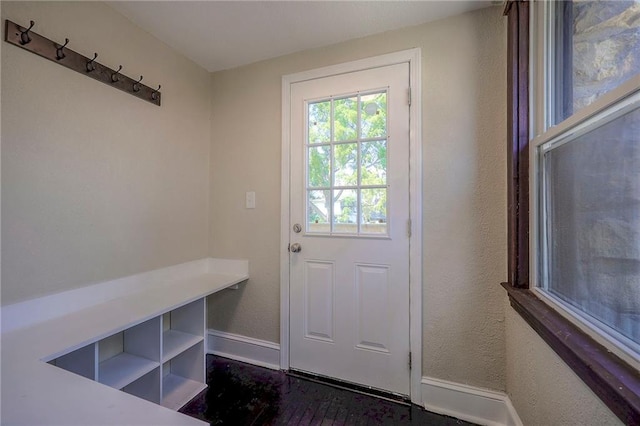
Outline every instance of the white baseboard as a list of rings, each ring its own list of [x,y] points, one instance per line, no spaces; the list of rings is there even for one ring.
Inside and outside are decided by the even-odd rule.
[[[209,329],[207,339],[207,351],[208,353],[276,370],[280,370],[280,345],[266,341],[211,329]]]
[[[422,398],[423,406],[429,411],[488,426],[523,426],[522,422],[514,409],[508,396],[503,393],[423,376],[421,383]],[[213,354],[243,362],[276,370],[280,370],[280,345],[266,341],[247,337],[240,335],[209,329],[207,339],[207,352]]]
[[[450,416],[482,425],[493,426],[519,426],[523,425],[508,396],[503,393],[427,377],[422,377],[422,398],[425,409],[432,412]]]

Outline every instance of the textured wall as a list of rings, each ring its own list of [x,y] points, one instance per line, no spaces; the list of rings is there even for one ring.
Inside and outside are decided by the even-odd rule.
[[[495,389],[504,389],[504,356],[503,291],[498,284],[506,278],[506,141],[506,49],[505,22],[499,8],[489,8],[436,22],[351,41],[213,74],[211,172],[211,256],[249,258],[251,281],[238,292],[224,292],[212,298],[209,304],[209,325],[217,329],[275,342],[279,341],[279,256],[281,125],[281,75],[420,46],[423,56],[423,124],[424,336],[423,375]],[[244,192],[256,190],[256,210],[244,209]]]
[[[4,44],[2,53],[2,303],[7,304],[92,283],[205,257],[208,253],[208,170],[210,135],[210,79],[208,73],[135,26],[108,6],[95,2],[2,2],[2,18],[25,24],[32,19],[36,21],[35,31],[54,40],[71,39],[69,47],[88,56],[98,51],[99,62],[115,67],[122,63],[124,74],[134,77],[144,74],[147,85],[162,84],[163,105],[159,108],[18,48]]]
[[[567,425],[598,426],[622,424],[618,419],[602,402],[509,305],[506,296],[504,296],[506,316],[507,356],[507,392],[523,424],[529,426]]]

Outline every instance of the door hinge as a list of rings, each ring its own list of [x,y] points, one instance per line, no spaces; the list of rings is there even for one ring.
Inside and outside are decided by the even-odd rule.
[[[410,371],[412,368],[412,356],[411,352],[409,352],[408,359],[408,365]]]
[[[408,88],[408,105],[411,106],[412,102],[412,93],[411,88]]]
[[[412,223],[411,219],[408,219],[407,222],[407,236],[410,237],[411,237],[412,233]]]

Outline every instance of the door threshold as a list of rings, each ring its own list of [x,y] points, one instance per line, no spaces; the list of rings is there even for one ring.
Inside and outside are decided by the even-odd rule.
[[[408,406],[411,406],[411,400],[408,396],[368,386],[345,381],[308,372],[292,369],[285,372],[287,375],[301,378],[323,384],[329,385],[338,388],[347,390],[366,395],[372,396],[393,402]]]

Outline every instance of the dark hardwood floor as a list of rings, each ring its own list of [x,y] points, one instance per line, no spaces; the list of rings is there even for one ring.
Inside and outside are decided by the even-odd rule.
[[[402,404],[371,396],[358,393],[275,371],[219,357],[207,355],[209,388],[191,401],[180,410],[181,412],[206,421],[213,425],[390,425],[471,425],[470,423],[425,411],[414,405]]]

